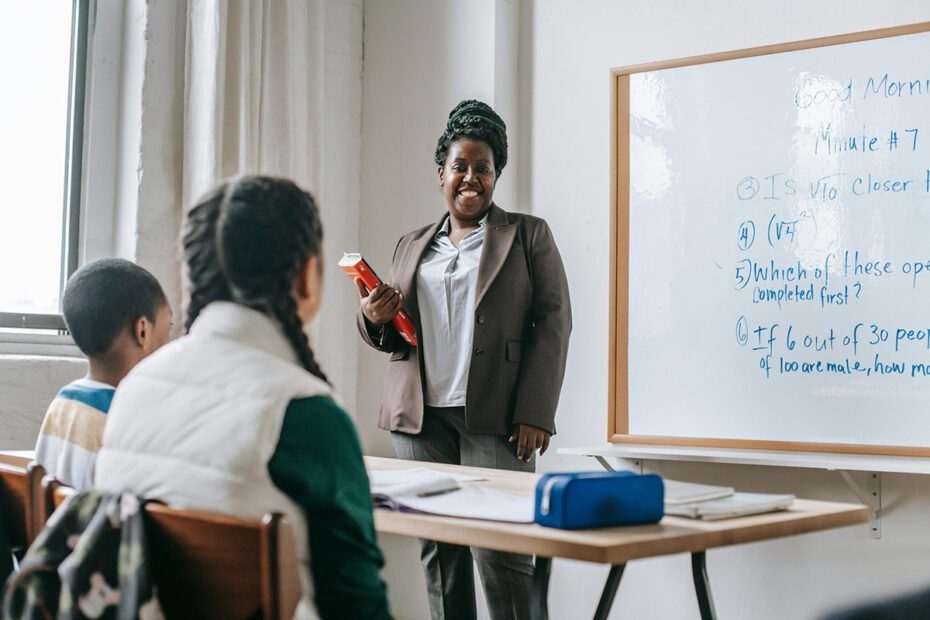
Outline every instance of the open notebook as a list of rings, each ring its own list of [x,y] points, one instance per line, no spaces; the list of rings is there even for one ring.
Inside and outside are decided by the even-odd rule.
[[[426,468],[411,468],[413,469],[369,471],[369,475],[374,506],[400,511],[419,512],[438,515],[509,522],[529,523],[534,521],[534,498],[527,496],[517,496],[489,489],[477,484],[482,477],[446,473]]]

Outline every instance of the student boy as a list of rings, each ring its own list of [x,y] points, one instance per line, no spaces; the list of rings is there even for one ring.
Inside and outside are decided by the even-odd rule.
[[[106,258],[88,264],[77,271],[67,283],[63,301],[64,319],[77,346],[88,357],[89,369],[87,376],[63,387],[50,405],[43,422],[37,442],[35,460],[62,482],[79,489],[93,487],[95,456],[101,446],[104,424],[116,387],[136,364],[168,341],[172,312],[160,284],[148,271],[124,259]]]

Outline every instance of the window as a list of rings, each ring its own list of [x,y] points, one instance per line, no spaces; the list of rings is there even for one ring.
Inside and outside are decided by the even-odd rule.
[[[78,217],[80,209],[85,81],[89,0],[52,0],[40,1],[0,0],[0,81],[5,95],[0,99],[0,271],[0,328],[65,329],[59,310],[64,283],[78,265]]]

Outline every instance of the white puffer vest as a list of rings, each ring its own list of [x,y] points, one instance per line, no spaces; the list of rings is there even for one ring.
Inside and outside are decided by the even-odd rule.
[[[297,555],[303,564],[304,597],[296,618],[316,618],[312,604],[307,527],[302,510],[273,484],[267,467],[277,445],[286,408],[292,399],[322,395],[333,396],[330,386],[304,370],[278,324],[261,313],[231,302],[215,302],[205,308],[192,326],[190,334],[167,345],[138,365],[121,383],[112,403],[96,465],[95,487],[109,492],[130,492],[147,498],[157,498],[177,508],[216,512],[249,519],[260,519],[267,511],[285,513],[294,531]]]

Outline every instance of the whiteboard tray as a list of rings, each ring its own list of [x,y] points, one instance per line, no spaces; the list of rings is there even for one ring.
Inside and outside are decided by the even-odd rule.
[[[805,452],[787,452],[783,453],[760,450],[656,445],[629,445],[610,444],[593,447],[559,448],[558,454],[621,459],[683,461],[788,467],[815,469],[876,472],[930,474],[930,458]]]

